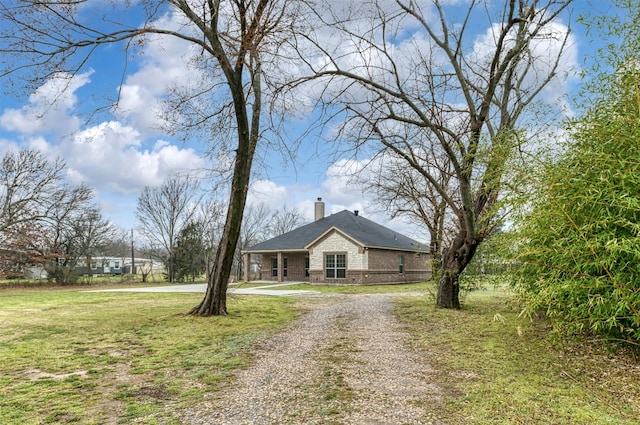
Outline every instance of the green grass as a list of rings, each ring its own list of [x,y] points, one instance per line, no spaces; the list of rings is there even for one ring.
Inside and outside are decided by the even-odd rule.
[[[163,274],[154,274],[147,277],[147,282],[142,284],[142,275],[137,275],[126,274],[122,275],[109,275],[79,276],[76,283],[66,284],[57,284],[54,282],[50,282],[45,279],[8,279],[0,280],[0,290],[9,289],[22,289],[20,288],[43,289],[61,287],[74,288],[83,287],[100,286],[102,287],[110,285],[116,286],[129,285],[148,285],[157,286],[167,283]]]
[[[275,282],[265,283],[261,283],[251,282],[247,283],[241,282],[235,287],[246,288],[254,288],[267,287],[271,290],[305,290],[316,291],[324,293],[363,294],[390,293],[417,292],[422,293],[433,290],[433,285],[427,282],[406,284],[359,285],[314,285],[307,283],[301,283],[289,285],[279,285]]]
[[[228,298],[229,317],[196,318],[183,315],[202,298],[201,294],[104,293],[79,292],[76,288],[6,289],[0,290],[0,424],[98,424],[109,423],[181,424],[180,411],[210,398],[228,383],[233,370],[251,363],[251,350],[256,340],[277,331],[299,315],[294,298],[237,296]],[[299,284],[293,288],[350,294],[392,292],[424,294],[420,296],[401,296],[397,300],[396,314],[406,323],[414,345],[435,369],[427,375],[442,389],[443,401],[431,407],[447,424],[552,424],[556,425],[595,424],[635,425],[640,414],[640,367],[622,354],[613,354],[594,344],[567,342],[562,345],[549,339],[544,323],[532,323],[520,317],[508,306],[509,294],[502,290],[474,291],[464,298],[463,311],[436,310],[433,305],[433,288],[430,284],[354,287],[325,287]],[[326,400],[332,400],[340,409],[348,407],[352,392],[342,379],[341,360],[328,350],[323,355],[322,385],[316,388]],[[349,345],[352,341],[335,339],[334,344]]]
[[[342,365],[350,360],[345,354],[356,350],[356,341],[345,337],[338,337],[332,339],[329,344],[318,356],[318,360],[323,366],[320,382],[317,383],[317,390],[321,397],[326,401],[336,401],[340,409],[331,410],[331,414],[337,414],[345,411],[348,407],[347,403],[353,398],[354,392],[345,381],[342,369]],[[337,326],[346,326],[342,322]],[[329,412],[323,412],[325,415]]]
[[[640,368],[628,357],[621,354],[614,355],[601,346],[587,343],[566,342],[563,346],[557,341],[550,340],[544,324],[531,322],[519,317],[509,306],[509,293],[499,289],[473,292],[465,298],[465,307],[461,312],[435,309],[431,297],[405,298],[398,305],[396,312],[401,319],[408,323],[415,343],[424,353],[437,371],[436,380],[448,396],[440,414],[448,423],[488,425],[509,424],[590,424],[637,424],[640,417]]]
[[[229,299],[230,315],[226,317],[196,318],[182,315],[201,300],[202,294],[81,293],[75,290],[3,290],[0,296],[0,424],[26,424],[63,423],[100,424],[114,417],[121,423],[130,423],[144,416],[144,423],[181,423],[173,414],[177,407],[194,404],[218,388],[234,368],[245,366],[250,359],[249,350],[257,339],[283,326],[295,317],[296,311],[288,299],[271,297],[244,297]]]

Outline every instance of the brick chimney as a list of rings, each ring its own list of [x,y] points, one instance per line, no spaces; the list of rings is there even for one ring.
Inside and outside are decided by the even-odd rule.
[[[317,221],[324,218],[325,212],[325,205],[323,201],[322,202],[322,198],[318,197],[317,200],[314,205],[314,220]]]

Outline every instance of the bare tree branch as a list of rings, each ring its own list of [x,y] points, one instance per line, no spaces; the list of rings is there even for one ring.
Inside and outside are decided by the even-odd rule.
[[[568,45],[570,30],[557,30],[558,17],[571,5],[571,0],[511,0],[499,6],[478,0],[469,2],[465,10],[461,5],[450,6],[437,0],[430,2],[395,0],[395,8],[388,3],[376,0],[359,5],[362,14],[342,17],[318,7],[315,16],[329,30],[339,35],[340,44],[326,45],[313,33],[299,35],[298,43],[307,43],[315,46],[317,57],[306,59],[311,77],[297,80],[291,89],[305,83],[324,84],[320,104],[340,119],[328,124],[337,127],[336,138],[348,141],[357,149],[367,146],[369,152],[389,152],[406,167],[401,181],[381,182],[379,188],[385,191],[401,190],[412,207],[395,204],[397,211],[408,210],[420,215],[424,209],[422,198],[434,208],[444,201],[449,211],[455,215],[455,236],[443,252],[441,277],[437,304],[442,307],[459,308],[458,278],[472,258],[478,246],[494,227],[498,218],[500,196],[504,191],[505,169],[526,140],[523,131],[517,127],[528,109],[550,83],[558,79],[562,55]],[[416,197],[415,191],[404,186],[416,183],[416,174],[421,177],[422,196]],[[434,167],[429,155],[444,155],[446,167]],[[486,34],[475,34],[479,21],[486,24]],[[395,202],[397,197],[388,191],[386,200]],[[544,43],[554,46],[542,52]]]

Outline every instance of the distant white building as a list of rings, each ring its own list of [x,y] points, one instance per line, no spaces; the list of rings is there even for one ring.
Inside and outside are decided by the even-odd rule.
[[[132,261],[131,257],[121,257],[100,256],[91,258],[91,275],[118,275],[131,273],[132,265]],[[166,271],[163,263],[146,258],[141,258],[135,257],[135,270],[136,274],[141,274],[145,272],[162,273]],[[89,270],[86,264],[86,259],[79,258],[76,268],[79,275],[89,275]]]
[[[99,257],[91,257],[91,263],[89,267],[86,263],[86,258],[79,258],[76,267],[77,272],[81,275],[99,275],[103,274],[114,275],[118,275],[123,274],[123,268],[126,258],[120,257],[105,257],[101,256]]]

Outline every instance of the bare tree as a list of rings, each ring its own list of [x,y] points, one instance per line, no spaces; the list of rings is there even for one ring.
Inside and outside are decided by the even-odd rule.
[[[328,44],[314,33],[304,34],[295,40],[296,44],[312,45],[320,53],[315,57],[305,56],[314,87],[322,83],[320,93],[328,114],[334,119],[336,138],[352,140],[356,146],[370,152],[380,149],[391,151],[424,179],[425,183],[442,197],[455,216],[456,231],[451,243],[443,249],[442,266],[436,305],[445,308],[459,308],[459,277],[473,257],[478,247],[495,226],[506,164],[520,150],[525,139],[517,124],[525,119],[524,113],[549,85],[562,77],[561,59],[569,38],[569,27],[558,25],[558,18],[572,0],[512,0],[494,4],[482,1],[470,1],[466,9],[459,4],[451,5],[441,1],[423,2],[398,0],[368,2],[352,7],[334,8],[330,1],[324,9],[317,7],[315,18],[336,35],[340,43]],[[430,144],[438,144],[437,151],[445,154],[453,172],[450,186],[444,186],[438,169],[430,168],[421,154],[431,151]],[[398,136],[406,125],[422,131],[427,136],[413,139]],[[480,22],[486,23],[487,32],[485,36],[476,32]]]
[[[84,186],[75,187],[71,186],[63,186],[64,196],[59,199],[57,204],[50,209],[46,218],[39,220],[38,234],[32,232],[28,242],[30,251],[35,253],[40,259],[47,273],[47,278],[59,284],[74,283],[77,277],[75,270],[79,258],[84,255],[83,249],[88,247],[81,242],[82,238],[78,233],[79,226],[87,212],[96,210],[92,204],[93,194],[92,190]]]
[[[304,221],[303,215],[301,211],[294,207],[289,209],[285,203],[282,210],[275,211],[268,224],[268,229],[269,237],[274,237],[288,232],[300,226]]]
[[[30,149],[28,150],[10,151],[5,154],[0,164],[0,226],[0,232],[5,230],[14,225],[36,220],[47,219],[57,203],[65,198],[64,178],[63,173],[66,164],[61,159],[49,160],[38,150]]]
[[[131,255],[131,249],[132,235],[126,230],[112,223],[110,232],[105,232],[105,240],[101,247],[100,252],[103,255],[108,256],[121,257],[123,260]]]
[[[142,282],[144,283],[148,282],[150,277],[153,278],[156,271],[154,268],[154,261],[159,258],[158,254],[160,250],[152,245],[146,245],[141,250],[142,258],[138,258],[139,262],[136,263],[136,272],[140,274],[142,278]]]
[[[215,193],[208,198],[197,205],[193,219],[199,226],[205,249],[204,256],[205,260],[206,280],[209,281],[210,273],[212,272],[217,250],[224,226],[225,212],[225,205],[217,198]]]
[[[202,302],[192,310],[191,314],[205,316],[226,314],[226,291],[240,230],[256,149],[262,137],[263,103],[267,86],[281,77],[275,71],[270,81],[266,69],[276,66],[280,46],[299,22],[298,17],[301,1],[287,0],[141,0],[134,2],[114,0],[99,2],[88,0],[11,0],[0,3],[0,52],[14,57],[15,61],[2,61],[8,65],[0,74],[36,84],[53,75],[62,77],[75,75],[86,67],[91,56],[107,44],[120,43],[127,51],[123,61],[150,37],[161,36],[182,40],[192,47],[191,56],[185,55],[185,61],[202,71],[203,81],[179,81],[174,92],[179,95],[174,111],[190,113],[188,119],[175,119],[182,127],[174,127],[175,132],[190,127],[206,128],[205,135],[221,134],[220,140],[229,141],[223,148],[223,156],[230,161],[231,177],[226,220],[208,282],[208,289]],[[122,16],[141,17],[140,24],[132,27],[122,20]],[[170,26],[165,18],[167,14],[180,15],[180,25]]]
[[[50,243],[52,257],[48,264],[47,272],[51,279],[55,279],[57,283],[71,283],[76,279],[75,268],[80,257],[84,255],[85,248],[91,250],[91,244],[86,244],[86,233],[81,224],[96,210],[91,204],[93,197],[93,192],[84,186],[70,191],[66,202],[62,202],[56,206],[47,219],[49,232],[51,236]]]
[[[74,220],[70,227],[75,237],[77,255],[84,257],[88,275],[90,279],[92,275],[92,270],[91,266],[93,258],[98,255],[104,255],[107,246],[117,234],[119,230],[116,225],[103,218],[97,207],[90,207],[80,213]]]
[[[399,157],[391,151],[386,150],[368,167],[368,172],[364,172],[364,184],[374,189],[376,198],[394,218],[402,216],[407,218],[418,226],[427,228],[429,236],[433,275],[438,277],[442,259],[442,248],[452,242],[455,231],[455,217],[445,198],[433,187],[425,177],[413,168],[407,167],[404,159]],[[421,156],[421,167],[429,170],[438,181],[439,185],[454,197],[456,192],[451,183],[453,172],[450,161],[446,155],[440,155],[433,151]]]
[[[38,248],[46,245],[43,236],[45,235],[44,228],[45,223],[36,221],[28,221],[22,223],[13,225],[2,232],[2,245],[0,249],[0,275],[3,279],[29,277],[29,267],[34,267],[44,269],[44,265],[47,261],[47,257],[42,255],[42,250]]]
[[[0,165],[0,196],[2,204],[0,212],[0,233],[5,247],[29,256],[29,262],[42,264],[47,271],[49,279],[54,280],[58,283],[67,283],[73,279],[72,273],[79,255],[92,248],[95,241],[95,234],[79,233],[80,228],[86,224],[86,218],[98,214],[96,208],[91,206],[92,192],[87,186],[74,186],[67,183],[64,178],[65,163],[60,159],[49,160],[40,152],[34,149],[10,151],[4,156]]]
[[[196,205],[200,202],[199,187],[197,182],[187,177],[172,177],[164,182],[160,187],[156,188],[147,186],[142,191],[138,199],[136,217],[139,223],[139,229],[150,244],[161,247],[163,251],[163,261],[166,267],[169,282],[175,282],[175,253],[177,237],[186,224],[190,222],[196,210]]]

